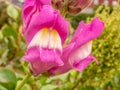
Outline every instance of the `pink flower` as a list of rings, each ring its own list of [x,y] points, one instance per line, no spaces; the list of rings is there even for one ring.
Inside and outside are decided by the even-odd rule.
[[[84,22],[80,22],[80,23],[71,41],[67,46],[63,48],[63,55],[61,57],[62,61],[63,59],[64,65],[62,66],[55,67],[50,70],[49,69],[49,73],[51,73],[51,75],[56,75],[64,73],[72,69],[75,69],[79,71],[82,71],[94,60],[96,59],[89,53],[91,53],[92,45],[91,41],[94,39],[96,39],[102,32],[104,27],[104,23],[97,18],[99,17],[97,17],[89,24],[85,24]],[[96,63],[98,63],[97,61]]]
[[[23,33],[24,37],[25,36],[27,44],[27,52],[25,56],[22,58],[24,59],[31,64],[31,68],[33,73],[36,75],[40,74],[41,73],[45,72],[50,69],[54,67],[61,66],[64,64],[60,57],[61,57],[62,51],[62,46],[68,36],[68,22],[63,19],[59,12],[59,11],[53,9],[52,6],[48,5],[43,5],[39,12],[35,13],[30,14],[29,13],[27,17],[31,17],[28,19],[24,19],[23,17],[23,22],[26,22],[26,24],[23,23],[26,28],[22,29],[24,30]],[[26,16],[24,12],[25,12],[23,7],[23,16]],[[28,24],[27,20],[29,21],[29,26]],[[31,13],[31,11],[29,12]],[[32,16],[29,16],[30,15]]]
[[[69,30],[69,23],[63,18],[58,10],[53,9],[49,0],[45,1],[41,0],[26,0],[25,4],[24,5],[22,14],[23,22],[23,34],[26,39],[27,46],[27,50],[26,55],[22,58],[31,64],[31,69],[34,75],[37,75],[45,72],[49,72],[51,75],[55,75],[64,73],[74,68],[80,71],[83,71],[91,62],[94,58],[90,53],[91,53],[91,46],[92,48],[91,40],[95,39],[96,38],[102,33],[104,25],[98,18],[95,18],[90,24],[86,24],[83,22],[81,22],[76,31],[71,41],[68,45],[63,48],[63,45],[68,36]]]

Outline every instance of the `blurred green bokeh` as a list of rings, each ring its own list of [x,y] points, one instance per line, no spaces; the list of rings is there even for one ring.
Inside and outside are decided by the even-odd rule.
[[[73,70],[63,75],[58,76],[50,78],[44,77],[46,76],[40,75],[39,77],[35,77],[35,78],[31,77],[21,90],[73,90],[120,90],[120,38],[120,6],[110,7],[103,6],[99,6],[96,10],[94,14],[81,14],[77,16],[69,16],[72,18],[71,21],[73,28],[76,28],[79,22],[79,21],[84,20],[89,23],[93,18],[93,17],[97,16],[102,20],[105,22],[105,29],[101,36],[97,39],[93,41],[93,54],[98,60],[100,65],[96,65],[94,61],[84,72],[80,73],[76,71]],[[0,90],[14,90],[16,86],[25,76],[28,71],[27,63],[25,62],[21,59],[24,54],[25,54],[26,46],[24,38],[22,36],[22,31],[21,12],[21,8],[19,8],[11,4],[6,3],[4,2],[0,2]]]

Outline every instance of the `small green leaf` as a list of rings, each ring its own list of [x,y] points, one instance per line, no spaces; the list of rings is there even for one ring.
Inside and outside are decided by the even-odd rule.
[[[46,84],[47,78],[47,77],[42,76],[40,79],[41,84],[44,85]]]
[[[31,85],[26,84],[20,89],[23,90],[32,90],[30,86]]]
[[[4,39],[3,38],[3,35],[1,29],[0,31],[0,40]]]
[[[45,90],[50,89],[48,90],[53,90],[58,87],[54,85],[45,85],[47,86],[43,86],[41,89],[41,90]]]
[[[0,86],[0,90],[9,90],[1,85]]]
[[[10,27],[12,26],[4,25],[4,28],[2,30],[3,35],[8,37],[9,36],[14,36],[12,37],[17,38],[17,30],[15,30],[12,28]]]
[[[9,5],[7,8],[7,13],[11,18],[16,19],[17,19],[18,15],[19,15],[17,10],[13,5]]]
[[[16,85],[17,81],[15,73],[8,69],[2,69],[4,68],[0,69],[0,83],[1,85],[9,90],[14,90]]]
[[[84,86],[86,87],[82,86],[79,86],[79,90],[95,90],[95,88],[91,86]]]

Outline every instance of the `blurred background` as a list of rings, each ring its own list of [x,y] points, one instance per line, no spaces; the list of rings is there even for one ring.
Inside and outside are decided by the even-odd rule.
[[[76,16],[68,15],[68,18],[72,18],[71,23],[74,29],[75,29],[80,21],[83,20],[88,23],[96,16],[97,16],[102,20],[105,22],[105,29],[101,36],[97,39],[93,41],[93,48],[92,52],[94,56],[98,59],[99,63],[97,66],[94,62],[87,67],[87,69],[81,73],[77,72],[78,71],[73,70],[65,74],[50,78],[40,75],[39,77],[35,77],[35,78],[31,77],[21,90],[120,90],[120,6],[117,0],[94,0],[92,4],[81,12],[80,14]],[[22,36],[22,30],[21,11],[24,0],[0,0],[0,90],[14,90],[17,84],[18,83],[24,78],[29,68],[27,67],[27,63],[22,60],[22,57],[25,53],[26,47],[25,40]]]

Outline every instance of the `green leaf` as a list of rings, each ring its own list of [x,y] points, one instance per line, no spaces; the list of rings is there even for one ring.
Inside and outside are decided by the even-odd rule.
[[[1,85],[0,86],[0,90],[9,90]]]
[[[32,90],[30,86],[31,85],[26,84],[20,89],[23,90]]]
[[[0,32],[0,42],[3,38],[3,35],[1,29]]]
[[[84,86],[86,87],[82,86],[79,86],[79,90],[95,90],[95,88],[91,86]]]
[[[19,15],[17,10],[13,5],[9,5],[7,8],[7,13],[11,18],[16,19],[17,19],[18,15]]]
[[[0,83],[1,85],[9,90],[14,90],[16,85],[17,81],[15,73],[8,69],[2,69],[4,68],[0,69]]]
[[[3,35],[8,37],[9,36],[14,36],[12,37],[17,38],[17,30],[15,30],[12,28],[10,27],[12,26],[4,25],[4,28],[2,30]],[[14,25],[14,24],[13,23],[13,25]]]
[[[47,78],[47,77],[42,76],[40,79],[41,84],[44,85],[46,84]]]
[[[41,90],[45,90],[50,89],[48,90],[53,90],[58,87],[54,85],[45,85],[47,86],[43,86],[41,89]]]

